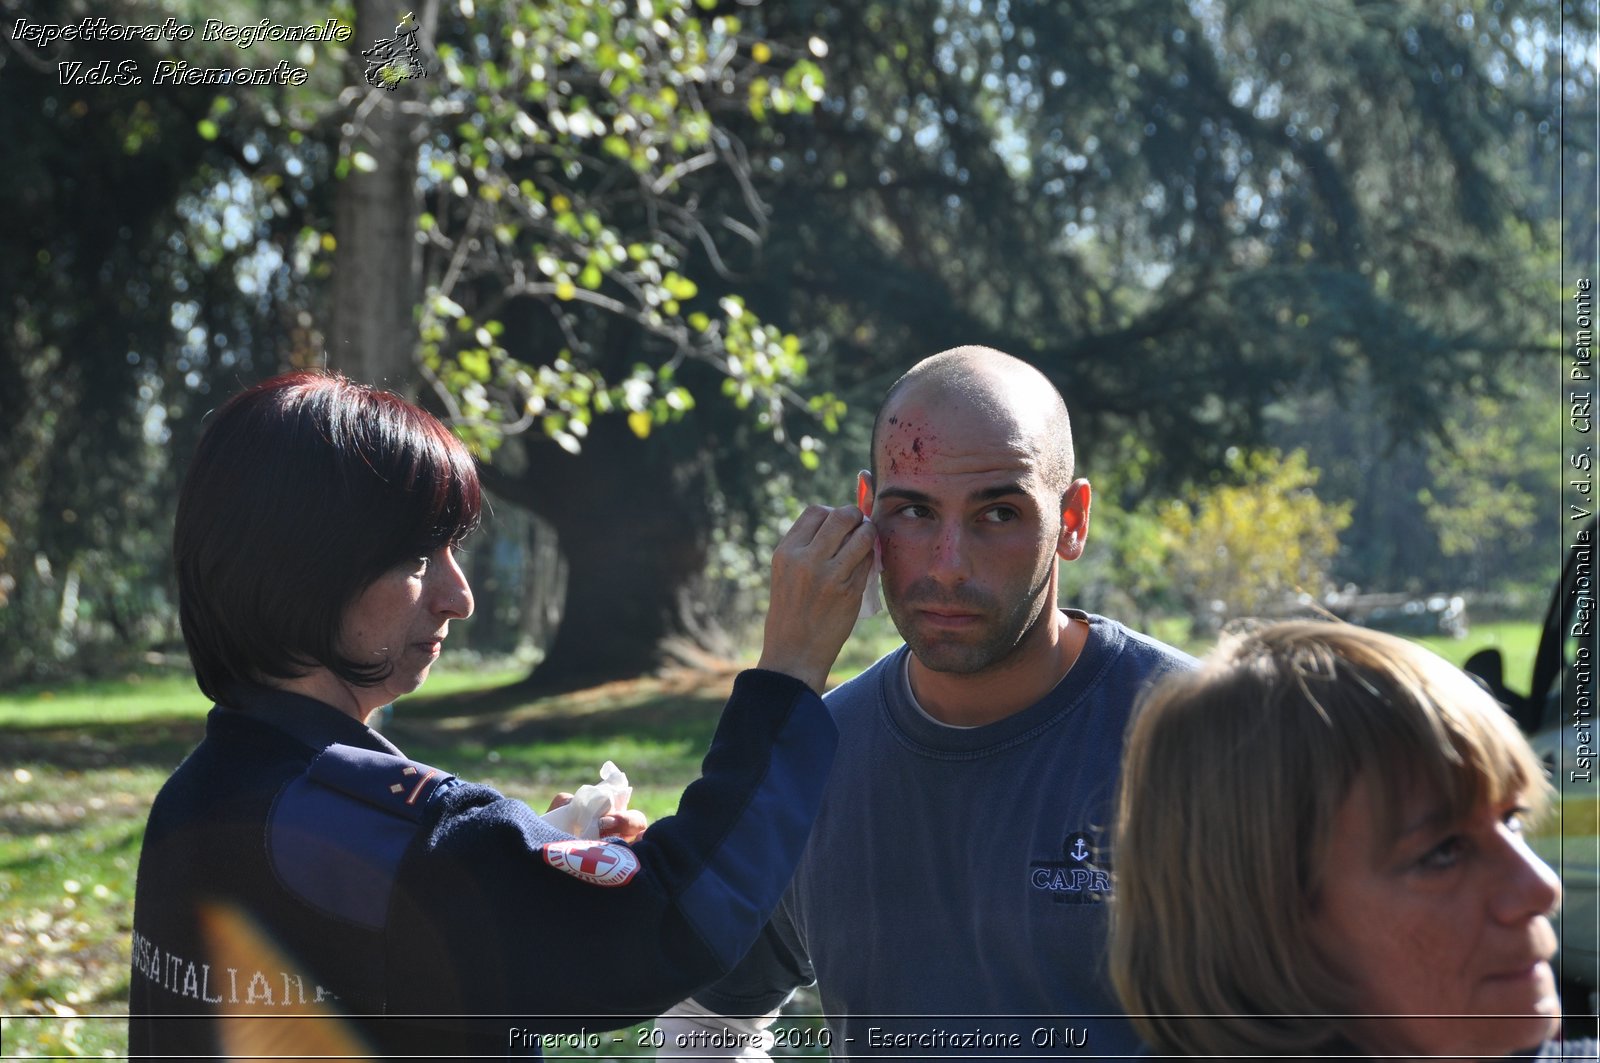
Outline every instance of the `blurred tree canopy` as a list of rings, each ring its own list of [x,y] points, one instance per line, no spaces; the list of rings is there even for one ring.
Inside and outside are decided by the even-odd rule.
[[[817,131],[801,144],[777,131],[763,141],[784,185],[768,246],[781,278],[753,304],[773,317],[823,323],[807,336],[838,393],[862,406],[916,356],[961,342],[990,342],[1036,361],[1063,387],[1102,507],[1096,546],[1118,562],[1083,572],[1100,601],[1150,601],[1152,527],[1143,500],[1225,467],[1229,447],[1304,447],[1327,472],[1318,494],[1355,504],[1334,577],[1384,589],[1488,587],[1548,577],[1553,509],[1526,514],[1530,537],[1476,535],[1473,564],[1462,565],[1463,476],[1545,498],[1556,463],[1538,461],[1557,410],[1538,406],[1541,379],[1555,386],[1561,238],[1573,263],[1593,247],[1594,205],[1560,197],[1561,175],[1594,169],[1594,4],[1519,3],[1275,4],[1045,4],[1021,0],[976,6],[929,2],[785,6],[768,9],[835,42]],[[1491,407],[1514,415],[1492,457],[1472,433]]]
[[[1506,603],[1533,617],[1551,592],[1560,564],[1561,425],[1567,411],[1559,401],[1558,365],[1522,367],[1508,360],[1486,392],[1446,405],[1444,432],[1419,438],[1398,437],[1370,416],[1376,400],[1368,387],[1356,388],[1345,402],[1326,395],[1293,401],[1274,411],[1268,435],[1277,445],[1305,448],[1324,473],[1316,489],[1323,498],[1351,501],[1353,522],[1341,537],[1341,552],[1331,572],[1335,582],[1375,590],[1413,593],[1469,589],[1514,597],[1526,590],[1528,601]]]
[[[1557,158],[1561,94],[1593,90],[1556,81],[1561,49],[1578,47],[1593,24],[1592,4],[1572,11],[1561,37],[1562,6],[1552,3],[1051,3],[1017,0],[978,5],[915,0],[892,3],[787,4],[762,10],[788,37],[815,31],[830,40],[829,94],[803,142],[779,129],[760,136],[765,165],[781,175],[767,260],[774,264],[755,304],[774,319],[819,322],[830,370],[872,385],[922,353],[979,339],[1037,361],[1061,383],[1093,456],[1128,430],[1160,452],[1166,481],[1216,466],[1227,447],[1261,437],[1263,411],[1276,399],[1368,386],[1386,421],[1405,436],[1441,427],[1450,397],[1490,384],[1490,367],[1547,352],[1549,262],[1529,250],[1555,243],[1548,195],[1526,184],[1530,161]]]
[[[385,179],[377,204],[406,237],[413,318],[393,332],[432,402],[484,456],[493,489],[554,525],[569,571],[566,612],[542,674],[551,684],[638,673],[680,643],[715,643],[717,602],[700,578],[723,544],[755,526],[806,467],[845,471],[822,441],[837,426],[858,465],[868,416],[886,384],[920,356],[960,343],[984,342],[1035,361],[1061,385],[1075,416],[1085,471],[1124,514],[1321,408],[1363,439],[1447,440],[1555,351],[1548,327],[1561,214],[1553,178],[1593,157],[1592,131],[1560,123],[1561,104],[1592,106],[1595,3],[1528,0],[1319,4],[902,0],[569,0],[540,4],[428,1],[418,13],[432,69],[391,93],[363,81],[358,52],[394,29],[381,3],[333,8],[359,27],[347,46],[182,44],[183,60],[219,65],[293,58],[312,73],[298,88],[61,85],[57,61],[170,57],[175,45],[137,42],[0,47],[0,129],[19,150],[0,176],[17,224],[0,229],[0,403],[22,415],[0,420],[0,633],[17,651],[0,680],[58,668],[85,639],[139,647],[172,636],[165,570],[171,495],[204,410],[237,385],[293,364],[351,364],[361,323],[396,324],[354,272],[371,261],[349,203]],[[262,5],[67,1],[56,18],[258,20]],[[1464,521],[1462,489],[1444,474],[1421,505],[1447,523]],[[0,0],[6,26],[22,15],[21,0]],[[1155,535],[1150,520],[1128,517],[1129,534]]]
[[[260,208],[272,192],[246,174],[258,168],[265,131],[241,143],[219,142],[208,126],[213,109],[232,104],[213,89],[179,86],[144,93],[114,84],[62,84],[57,62],[137,62],[149,73],[164,51],[145,40],[53,45],[46,55],[9,38],[16,19],[40,13],[8,1],[0,9],[8,41],[0,50],[0,130],[10,147],[0,180],[8,215],[0,238],[0,517],[10,528],[11,547],[0,560],[0,682],[121,664],[152,646],[171,646],[177,634],[168,555],[177,473],[193,448],[199,418],[213,400],[256,372],[290,361],[308,323],[300,277],[274,266],[291,237],[282,212]],[[63,3],[50,11],[61,22],[127,11],[96,4]],[[222,57],[218,48],[195,46],[185,58]],[[303,207],[321,190],[284,191]]]

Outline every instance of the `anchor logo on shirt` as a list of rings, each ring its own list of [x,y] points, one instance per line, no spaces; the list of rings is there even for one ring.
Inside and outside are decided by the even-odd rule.
[[[1097,855],[1097,849],[1092,835],[1086,832],[1071,832],[1061,842],[1061,860],[1038,860],[1029,865],[1029,884],[1056,903],[1071,904],[1098,904],[1109,898],[1112,891],[1110,872]]]

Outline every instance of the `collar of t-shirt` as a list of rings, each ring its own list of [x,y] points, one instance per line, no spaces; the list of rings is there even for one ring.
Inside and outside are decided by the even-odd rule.
[[[931,725],[956,732],[973,732],[980,727],[987,727],[987,724],[947,724],[923,707],[910,686],[910,652],[902,653],[899,663],[899,692],[909,706]],[[1070,667],[1039,701],[1045,701],[1057,692],[1072,673]],[[1079,620],[1088,627],[1088,615],[1072,610],[1061,610],[1069,621]]]

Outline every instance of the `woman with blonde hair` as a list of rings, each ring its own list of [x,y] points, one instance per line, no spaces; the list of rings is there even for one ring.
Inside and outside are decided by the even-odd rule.
[[[1152,693],[1129,733],[1118,812],[1111,976],[1136,1028],[1156,1055],[1420,1057],[1466,1059],[1559,1055],[1560,1006],[1550,965],[1557,943],[1548,916],[1560,902],[1559,879],[1526,847],[1522,825],[1545,808],[1549,786],[1531,748],[1499,705],[1468,676],[1412,642],[1345,624],[1297,620],[1225,639],[1196,672],[1175,675]]]

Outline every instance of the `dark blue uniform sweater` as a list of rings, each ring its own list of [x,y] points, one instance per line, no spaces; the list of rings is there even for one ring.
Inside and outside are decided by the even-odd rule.
[[[685,791],[677,815],[659,820],[636,844],[575,842],[546,824],[527,805],[413,761],[353,718],[309,698],[262,687],[242,687],[208,717],[206,737],[166,782],[151,811],[138,872],[130,1008],[130,1055],[167,1058],[238,1053],[291,1027],[238,1016],[338,1015],[318,1023],[376,1055],[516,1055],[538,1050],[538,1034],[616,1028],[653,1015],[730,969],[753,941],[787,885],[814,818],[837,738],[822,700],[796,679],[752,670],[739,676],[698,779]],[[259,946],[240,959],[240,938]]]

